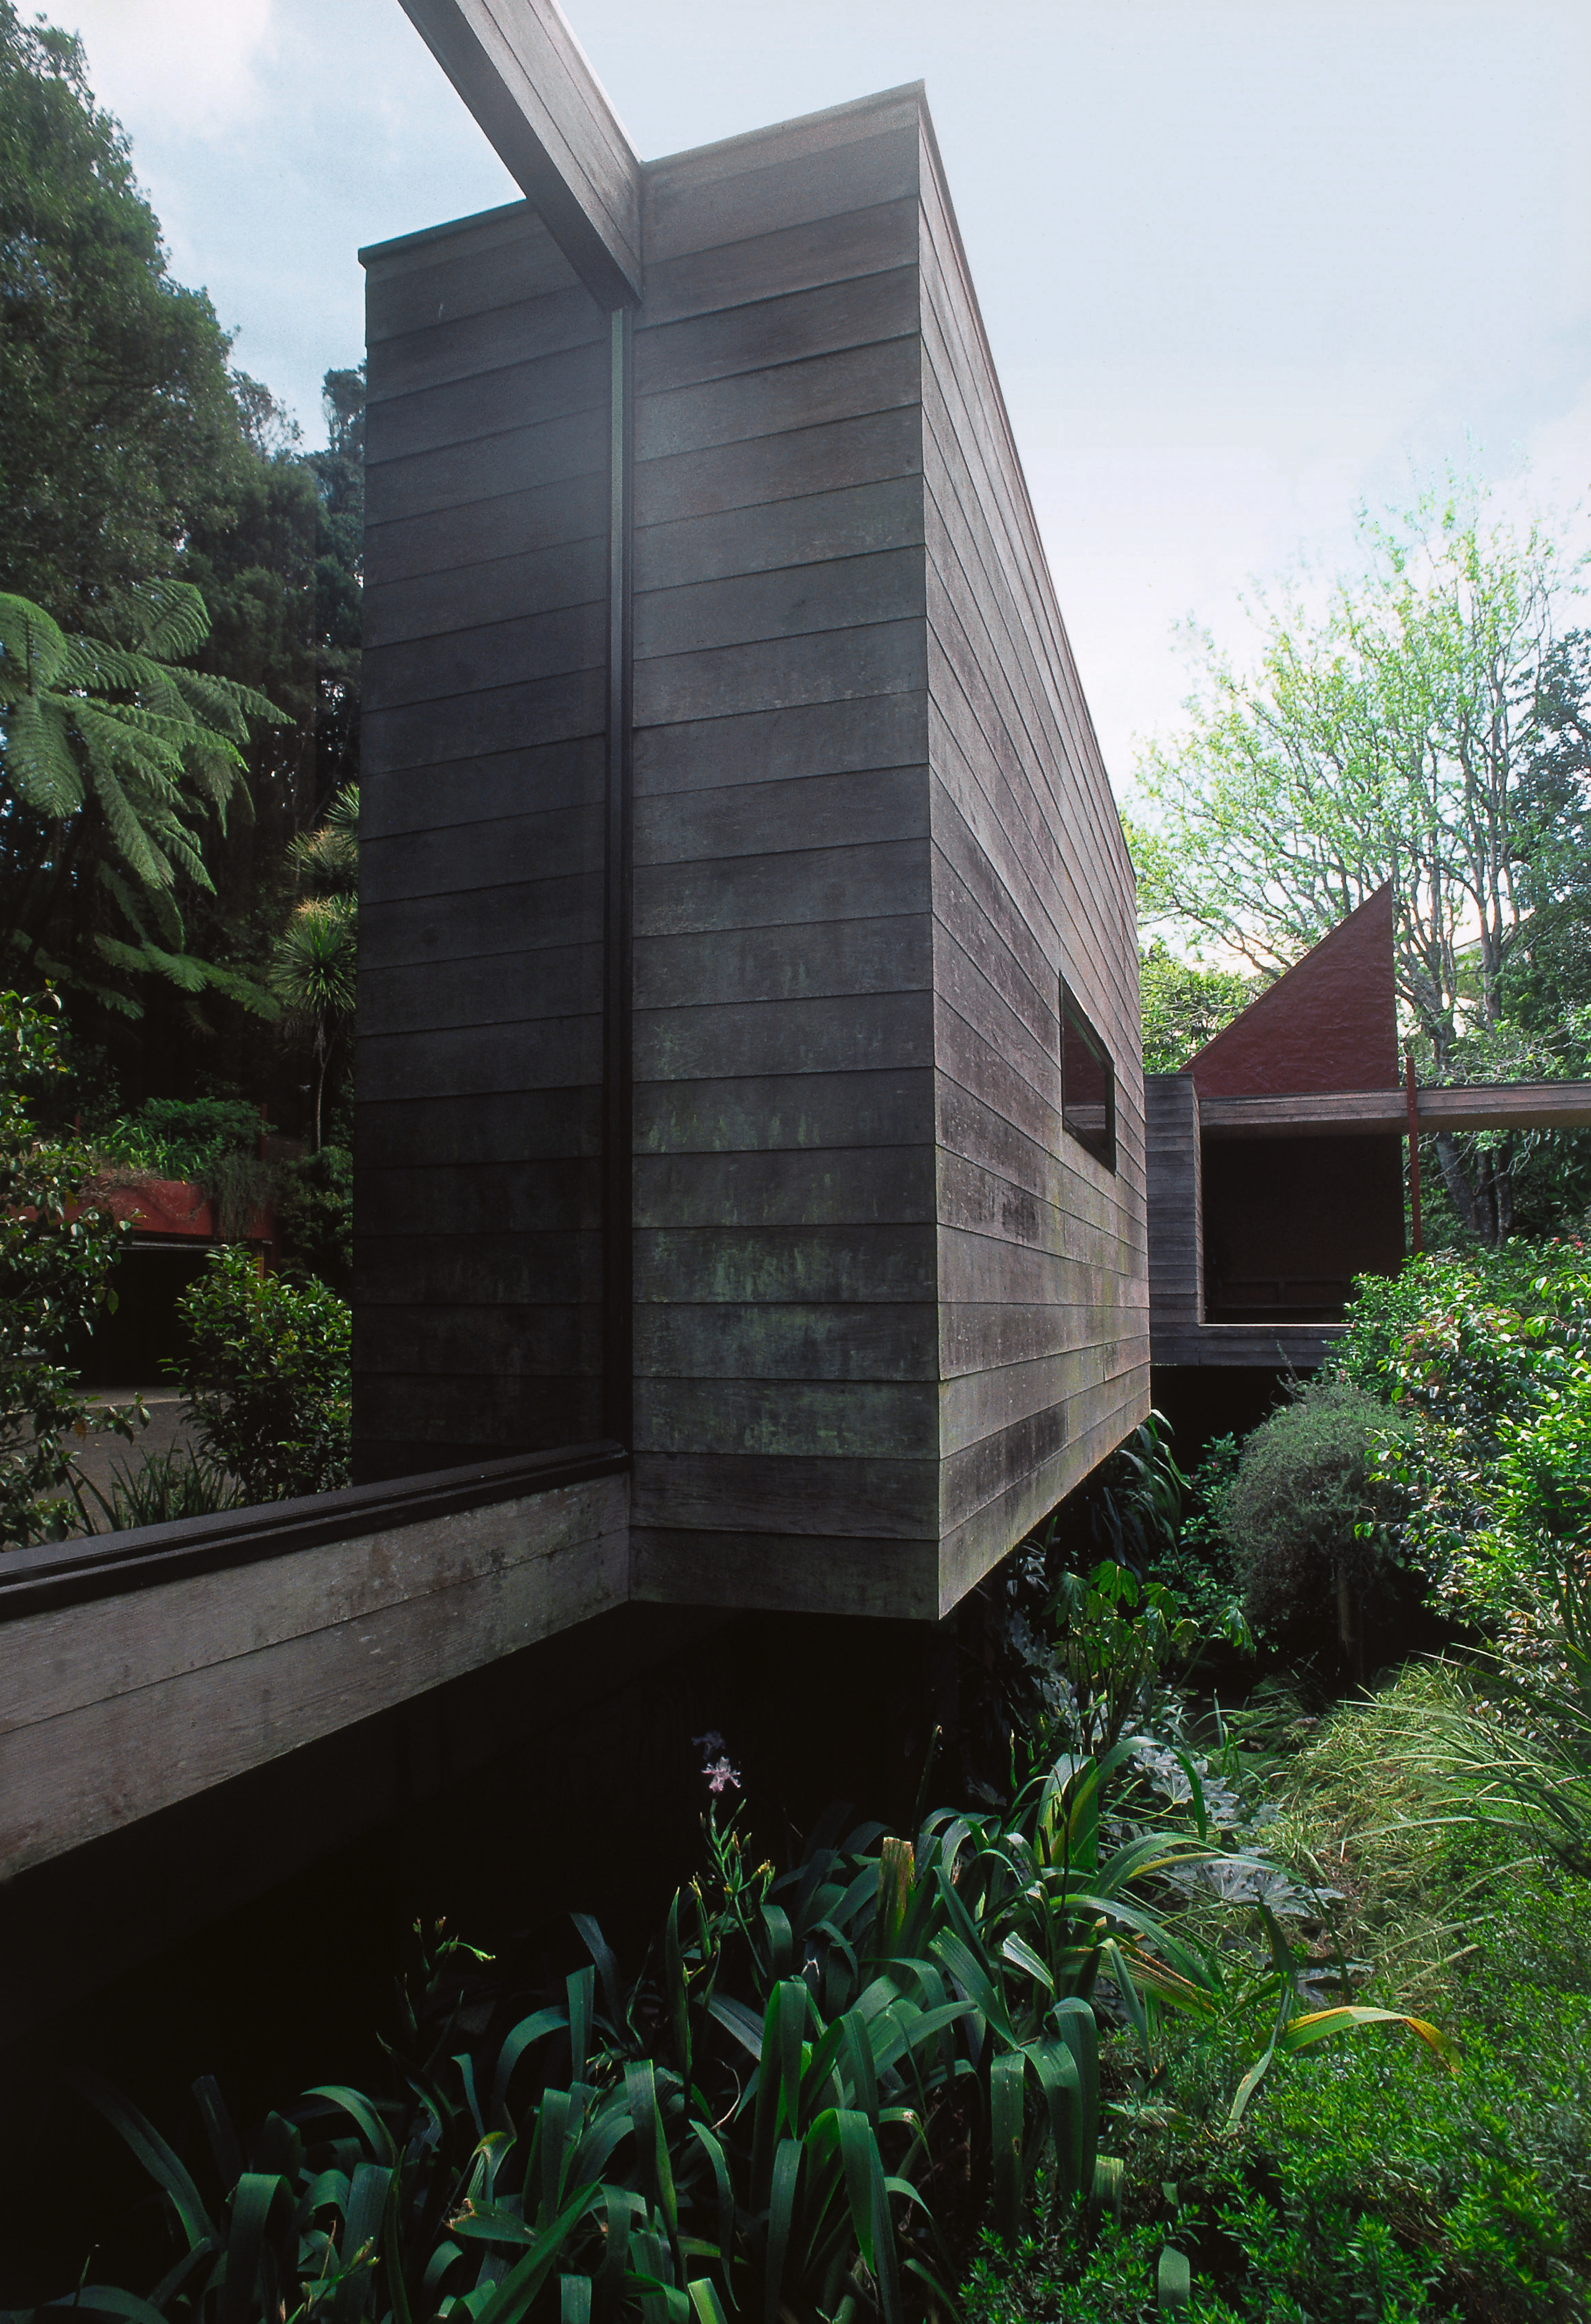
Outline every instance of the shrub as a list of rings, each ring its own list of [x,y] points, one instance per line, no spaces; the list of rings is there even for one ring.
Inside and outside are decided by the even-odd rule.
[[[140,1409],[88,1407],[75,1392],[74,1376],[61,1363],[72,1336],[90,1326],[100,1305],[115,1303],[108,1281],[125,1231],[107,1213],[79,1199],[92,1160],[75,1142],[45,1141],[33,1130],[33,1093],[64,1075],[58,1003],[51,994],[39,1001],[0,992],[0,1543],[23,1544],[88,1530],[85,1487],[69,1447],[90,1432],[112,1429],[131,1439]]]
[[[212,1253],[204,1273],[179,1305],[193,1342],[188,1359],[172,1365],[209,1452],[238,1480],[248,1501],[264,1501],[332,1489],[348,1482],[351,1443],[350,1359],[351,1317],[347,1305],[318,1281],[298,1286],[260,1272],[246,1249],[233,1245]]]
[[[1410,1433],[1410,1421],[1346,1381],[1314,1384],[1261,1425],[1246,1440],[1222,1506],[1222,1524],[1234,1550],[1249,1620],[1276,1636],[1317,1635],[1335,1614],[1343,1647],[1356,1652],[1358,1602],[1386,1578],[1383,1519],[1392,1512],[1388,1489],[1378,1480],[1376,1461],[1382,1444]]]
[[[216,1208],[220,1233],[230,1238],[245,1232],[255,1210],[271,1197],[275,1174],[258,1154],[262,1126],[259,1110],[244,1099],[203,1098],[195,1100],[152,1099],[134,1118],[118,1123],[103,1141],[106,1158],[119,1168],[199,1184]]]
[[[353,1268],[353,1173],[351,1154],[343,1147],[328,1145],[284,1167],[280,1172],[276,1210],[279,1259],[287,1273],[316,1277],[346,1297],[351,1290]]]

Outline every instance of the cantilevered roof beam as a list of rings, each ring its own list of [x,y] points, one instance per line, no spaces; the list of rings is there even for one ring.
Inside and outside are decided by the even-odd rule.
[[[1224,1138],[1403,1133],[1409,1129],[1406,1092],[1377,1089],[1286,1094],[1207,1096],[1199,1101],[1199,1122],[1204,1133]],[[1417,1093],[1418,1118],[1422,1132],[1586,1127],[1591,1124],[1591,1082],[1574,1082],[1420,1086]]]
[[[638,302],[642,286],[641,164],[556,0],[402,0],[408,14],[504,163],[540,214],[564,254],[597,302],[609,311]]]

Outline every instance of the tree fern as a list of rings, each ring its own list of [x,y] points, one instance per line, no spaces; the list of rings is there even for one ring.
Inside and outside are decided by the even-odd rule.
[[[204,824],[212,814],[223,828],[235,800],[249,807],[243,750],[253,721],[289,722],[264,696],[236,682],[180,666],[208,634],[208,617],[199,590],[186,583],[161,579],[129,591],[115,609],[113,638],[66,632],[43,609],[23,597],[0,593],[0,770],[14,803],[52,827],[57,859],[69,847],[79,818],[94,818],[110,841],[108,859],[99,865],[131,940],[99,934],[93,942],[107,967],[161,974],[190,992],[213,985],[264,1015],[274,1005],[255,982],[186,954],[177,894],[180,879],[211,890],[203,843]],[[125,991],[79,976],[100,999],[136,1015]],[[33,962],[41,961],[41,930],[14,927]]]

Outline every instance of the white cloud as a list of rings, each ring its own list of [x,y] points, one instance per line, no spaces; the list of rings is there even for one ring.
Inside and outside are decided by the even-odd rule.
[[[116,115],[134,116],[143,129],[212,142],[260,115],[266,96],[259,70],[273,52],[273,0],[77,0],[60,10],[60,20],[81,34],[88,53],[90,80],[98,99]]]

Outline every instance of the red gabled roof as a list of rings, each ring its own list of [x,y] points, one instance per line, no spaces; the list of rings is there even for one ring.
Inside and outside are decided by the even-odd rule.
[[[1186,1067],[1201,1097],[1298,1093],[1396,1087],[1400,1078],[1394,981],[1392,890],[1390,882],[1380,889],[1200,1050]]]

